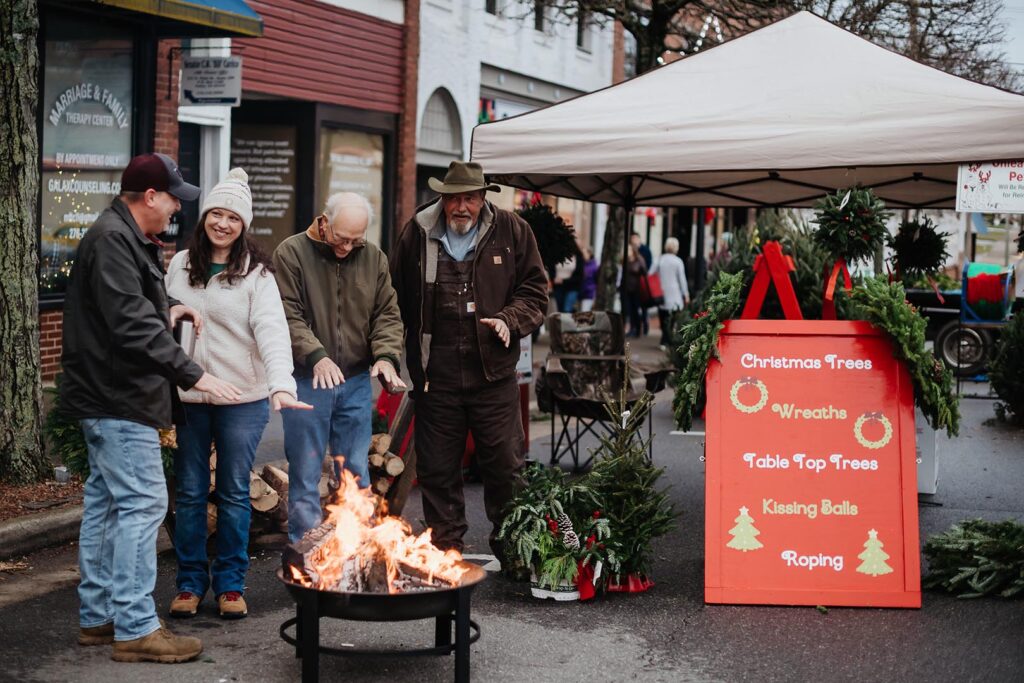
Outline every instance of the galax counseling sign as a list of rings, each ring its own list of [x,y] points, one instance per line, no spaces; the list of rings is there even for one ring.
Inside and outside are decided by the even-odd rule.
[[[921,606],[913,395],[909,374],[895,358],[889,338],[862,321],[728,321],[720,339],[721,363],[713,362],[708,371],[705,601],[712,603],[739,603],[913,607]]]

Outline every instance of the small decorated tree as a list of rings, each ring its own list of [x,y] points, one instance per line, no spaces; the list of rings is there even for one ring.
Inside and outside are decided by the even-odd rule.
[[[879,576],[893,572],[893,569],[886,562],[890,557],[883,549],[883,544],[878,538],[878,533],[874,528],[868,531],[868,539],[864,544],[865,550],[858,555],[858,559],[862,560],[862,562],[855,571],[873,576]]]
[[[652,542],[672,529],[676,515],[666,490],[656,487],[664,470],[654,466],[648,456],[649,441],[642,437],[641,428],[649,417],[653,396],[646,392],[633,402],[627,403],[624,392],[607,406],[612,428],[611,435],[604,438],[595,456],[595,465],[587,478],[602,504],[601,515],[609,524],[609,536],[603,541],[611,580],[618,585],[640,586],[639,591],[650,585],[649,578],[651,568]]]
[[[730,548],[744,552],[758,549],[763,547],[763,544],[755,538],[760,535],[760,531],[755,528],[753,519],[749,514],[749,509],[745,506],[739,507],[739,515],[733,521],[737,524],[729,532],[732,538],[726,545]]]
[[[1017,313],[1001,333],[997,349],[989,369],[989,378],[993,389],[1000,398],[1000,402],[995,405],[998,418],[1024,428],[1024,314]]]

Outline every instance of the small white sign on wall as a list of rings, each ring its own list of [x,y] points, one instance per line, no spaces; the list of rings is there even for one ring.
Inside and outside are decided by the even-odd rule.
[[[197,106],[206,105],[239,106],[241,97],[242,69],[242,61],[240,57],[229,56],[225,57],[205,57],[183,56],[181,78],[181,104]]]
[[[964,212],[1003,213],[1024,213],[1024,160],[999,162],[966,164],[959,167],[956,200],[956,210]]]

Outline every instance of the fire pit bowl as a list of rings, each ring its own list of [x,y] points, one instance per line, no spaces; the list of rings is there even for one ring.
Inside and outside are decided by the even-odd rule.
[[[302,682],[313,683],[319,679],[319,653],[346,656],[411,656],[455,654],[455,682],[469,682],[469,646],[480,638],[480,627],[470,619],[470,601],[472,590],[486,578],[486,572],[479,566],[464,561],[460,563],[467,571],[457,586],[420,589],[396,594],[368,592],[323,591],[293,581],[281,567],[277,571],[277,576],[297,604],[297,616],[284,622],[279,631],[282,639],[295,647],[296,657],[302,658]],[[319,621],[322,617],[359,621],[391,622],[435,618],[435,647],[418,649],[380,649],[332,648],[320,646]],[[296,625],[294,637],[287,631]]]

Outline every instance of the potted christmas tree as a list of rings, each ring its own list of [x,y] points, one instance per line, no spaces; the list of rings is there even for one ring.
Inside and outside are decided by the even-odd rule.
[[[580,599],[578,580],[582,568],[587,576],[591,575],[593,565],[597,560],[597,542],[608,535],[608,521],[593,513],[601,508],[595,492],[584,480],[571,481],[563,470],[532,463],[524,473],[525,485],[510,504],[499,534],[506,547],[505,561],[509,566],[504,568],[513,574],[528,570],[532,581],[531,591],[534,596],[564,601]]]

